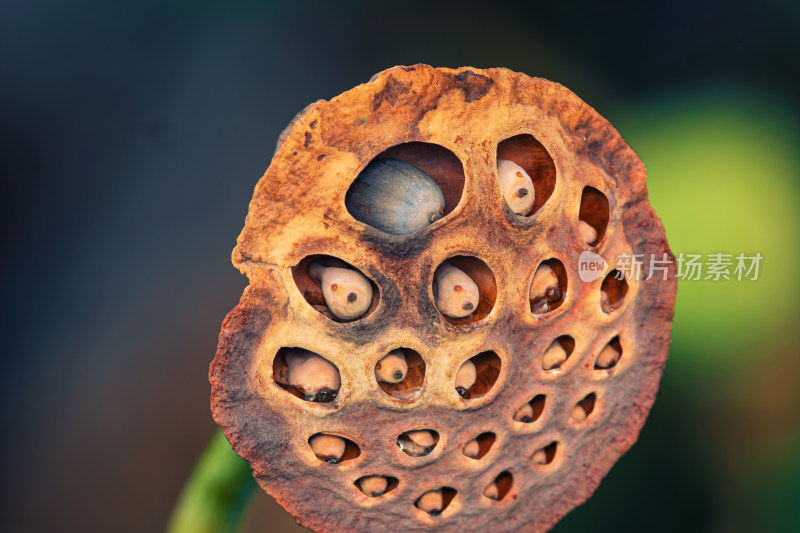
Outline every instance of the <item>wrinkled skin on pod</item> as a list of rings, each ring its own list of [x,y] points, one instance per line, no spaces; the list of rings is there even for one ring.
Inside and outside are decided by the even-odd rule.
[[[332,464],[338,464],[345,451],[346,443],[343,438],[334,435],[322,434],[311,436],[309,443],[313,452],[319,459]]]
[[[477,370],[474,364],[471,360],[468,360],[460,367],[457,373],[455,383],[455,388],[459,395],[465,398],[469,397],[469,388],[473,386],[477,378]]]
[[[340,386],[340,375],[336,366],[319,355],[304,349],[291,348],[285,350],[284,356],[288,369],[288,380],[290,385],[303,393],[307,401],[316,402],[331,402],[337,397]]]
[[[433,288],[435,305],[442,314],[456,318],[468,316],[473,313],[477,306],[480,298],[480,292],[476,283],[464,272],[445,261],[437,269],[434,275],[434,283]]]
[[[418,168],[406,162],[390,159],[379,159],[371,162],[359,175],[348,190],[345,200],[346,209],[357,220],[392,235],[407,235],[423,229],[443,216],[445,204],[442,192],[436,182],[427,174]]]
[[[373,290],[369,281],[363,274],[353,269],[328,265],[322,261],[315,261],[309,265],[308,271],[309,275],[321,288],[327,305],[331,312],[337,317],[344,320],[353,320],[363,315],[367,310],[372,302]]]
[[[404,354],[401,350],[397,349],[391,351],[378,362],[375,368],[375,372],[376,378],[380,381],[388,383],[400,383],[405,377],[408,370],[407,362]]]
[[[533,207],[535,198],[535,190],[531,178],[524,169],[512,161],[506,160],[497,160],[497,166],[500,189],[503,196],[510,209],[517,214],[524,215]]]

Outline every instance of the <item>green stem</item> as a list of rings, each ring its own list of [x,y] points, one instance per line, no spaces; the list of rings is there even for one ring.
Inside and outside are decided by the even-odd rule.
[[[242,519],[257,486],[252,476],[252,470],[246,462],[236,455],[221,430],[214,435],[187,482],[173,511],[166,533],[235,533]]]

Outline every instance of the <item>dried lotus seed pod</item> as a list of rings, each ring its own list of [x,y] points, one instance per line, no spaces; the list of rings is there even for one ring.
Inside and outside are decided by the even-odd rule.
[[[373,497],[378,497],[386,493],[388,486],[388,481],[386,477],[373,475],[374,476],[367,476],[359,480],[359,488],[365,495]]]
[[[579,220],[579,230],[581,237],[583,241],[590,245],[594,244],[597,239],[598,235],[597,230],[589,224],[583,220]]]
[[[619,360],[621,353],[612,345],[608,344],[603,349],[598,356],[595,364],[596,368],[603,369],[607,369],[616,365]]]
[[[538,299],[557,300],[561,298],[561,292],[559,288],[559,281],[557,275],[549,265],[542,263],[537,269],[532,280],[529,292],[529,299],[534,300]]]
[[[336,366],[320,356],[307,350],[293,348],[285,350],[285,358],[288,369],[288,380],[290,385],[304,394],[307,401],[316,402],[330,402],[337,397],[340,386],[340,375]]]
[[[237,306],[226,318],[210,373],[213,414],[237,452],[251,465],[256,482],[302,525],[319,533],[360,533],[385,530],[454,532],[543,533],[592,495],[617,460],[634,444],[653,404],[667,356],[676,286],[674,257],[666,275],[625,279],[625,289],[610,280],[581,281],[579,255],[586,250],[577,221],[582,218],[599,233],[599,253],[609,261],[620,253],[671,258],[664,230],[648,201],[645,167],[615,129],[586,102],[559,84],[504,69],[443,69],[415,65],[392,68],[332,99],[313,103],[291,124],[254,193],[232,260],[250,282]],[[399,236],[369,225],[349,211],[359,174],[373,162],[388,158],[414,165],[435,180],[444,199],[446,218],[433,224],[422,216],[419,231]],[[330,321],[311,311],[304,292],[316,289],[304,266],[322,257],[344,257],[370,279],[376,298],[368,313],[353,322]],[[320,352],[341,374],[341,391],[334,402],[302,402],[288,384],[285,350],[300,345]],[[444,260],[468,273],[481,292],[472,316],[454,320],[439,311],[431,285],[435,270]],[[498,186],[497,160],[513,161],[527,170],[536,187],[534,205],[525,216],[513,215]],[[562,292],[559,313],[536,316],[537,311],[556,308],[547,297],[528,299],[534,269],[544,262],[556,272]],[[330,467],[311,456],[309,436],[322,432],[347,435],[341,466]],[[401,384],[376,381],[375,364],[393,347],[402,345],[409,371]],[[409,456],[396,442],[406,431],[426,428],[437,433],[435,449],[424,457]],[[545,352],[562,336],[575,336],[562,371],[542,370]],[[358,479],[382,474],[397,490],[375,499],[364,495]],[[600,350],[616,337],[625,351],[611,371],[595,370]],[[482,493],[493,479],[502,497],[507,486],[496,472],[513,472],[513,490],[498,505]],[[593,393],[603,400],[594,404],[584,423],[569,418],[576,401]],[[438,216],[441,200],[427,211],[418,205],[388,208],[396,230],[398,214]],[[535,424],[516,423],[512,417],[526,399],[533,407]],[[602,284],[617,308],[606,314],[600,306]],[[392,185],[408,190],[402,179]]]
[[[443,509],[444,502],[443,499],[443,494],[441,489],[438,489],[429,491],[424,494],[415,502],[415,506],[433,516],[439,515]]]
[[[434,275],[434,292],[435,304],[441,313],[454,318],[469,316],[476,308],[480,298],[480,292],[477,284],[462,270],[444,261],[437,269]]]
[[[480,451],[480,445],[477,439],[472,439],[465,445],[462,451],[465,456],[475,459],[479,457]]]
[[[513,420],[525,423],[529,423],[533,421],[533,417],[534,413],[533,408],[530,404],[531,403],[527,403],[522,406],[513,414]]]
[[[557,341],[554,341],[544,354],[542,360],[542,368],[545,370],[551,370],[559,367],[568,359],[568,355],[561,344]]]
[[[392,159],[379,159],[370,163],[359,175],[347,192],[345,201],[347,209],[355,219],[389,234],[398,235],[407,235],[423,229],[443,216],[445,203],[443,194],[436,182],[427,174],[418,168],[406,162]]]
[[[403,350],[397,349],[391,351],[376,364],[375,371],[376,378],[380,381],[388,383],[399,383],[404,379],[408,371],[408,366]]]
[[[455,386],[456,390],[460,396],[467,397],[469,389],[475,384],[477,377],[477,370],[474,363],[470,360],[465,361],[456,373]]]
[[[322,289],[326,304],[332,313],[337,317],[344,320],[353,320],[363,315],[371,304],[373,293],[372,287],[368,279],[361,273],[353,269],[330,266],[325,266],[321,261],[315,261],[308,266],[309,275]]]
[[[506,160],[497,160],[497,168],[501,193],[509,207],[514,213],[523,215],[529,212],[533,206],[535,201],[535,190],[531,178],[524,169],[512,161]]]
[[[309,443],[313,452],[319,459],[332,464],[338,464],[344,454],[346,446],[345,439],[339,436],[324,434],[318,434],[313,436],[309,439]]]

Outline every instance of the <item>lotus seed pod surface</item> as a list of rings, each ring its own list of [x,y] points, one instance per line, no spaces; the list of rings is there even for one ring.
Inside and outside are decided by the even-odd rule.
[[[340,375],[336,366],[317,354],[304,349],[287,349],[284,354],[288,368],[288,380],[290,385],[304,392],[307,397],[314,397],[322,391],[338,391],[340,387]]]
[[[365,313],[371,304],[373,293],[372,287],[368,279],[359,272],[347,268],[325,267],[321,275],[321,286],[326,303],[334,315],[344,320],[351,320],[359,317]]]
[[[315,455],[322,460],[334,463],[338,463],[344,454],[346,446],[345,440],[341,437],[333,435],[324,434],[321,434],[310,437],[309,443]]]
[[[514,162],[507,160],[497,160],[497,167],[501,192],[509,207],[515,214],[525,214],[533,207],[535,199],[535,190],[531,178],[525,170]]]
[[[443,216],[445,204],[444,197],[440,188],[432,178],[420,169],[406,162],[390,159],[378,159],[368,165],[353,183],[346,196],[346,207],[355,219],[390,234],[397,235],[405,235],[417,232]]]
[[[470,315],[476,308],[481,295],[477,285],[465,272],[446,262],[438,267],[434,275],[435,283],[435,303],[437,307],[443,314],[453,317],[462,317]]]
[[[379,361],[375,368],[375,372],[376,378],[380,381],[388,383],[400,383],[405,377],[408,370],[408,365],[404,353],[400,350],[393,350]]]
[[[532,300],[540,298],[545,298],[548,293],[548,289],[558,288],[558,279],[556,274],[550,266],[544,263],[543,263],[537,268],[530,286],[529,297]]]

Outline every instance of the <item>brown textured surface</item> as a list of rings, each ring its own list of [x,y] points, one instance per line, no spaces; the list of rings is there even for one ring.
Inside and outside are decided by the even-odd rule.
[[[580,240],[576,224],[584,186],[593,186],[609,199],[611,220],[596,251],[611,262],[619,253],[670,254],[661,224],[647,201],[644,166],[615,130],[590,107],[561,85],[502,69],[437,69],[419,65],[391,69],[329,101],[316,102],[295,119],[256,190],[232,261],[251,281],[238,306],[226,317],[211,372],[213,414],[238,453],[252,465],[259,484],[304,525],[319,531],[439,530],[544,531],[591,495],[614,462],[634,443],[652,405],[667,355],[676,286],[672,265],[668,280],[632,281],[620,307],[608,315],[599,309],[601,279],[585,284],[577,276],[578,255],[589,247]],[[431,142],[451,150],[463,165],[465,180],[461,198],[447,187],[448,215],[419,233],[393,237],[355,221],[345,209],[343,197],[353,179],[377,154],[405,142]],[[296,284],[291,268],[313,253],[341,257],[371,278],[381,290],[378,306],[364,318],[349,323],[333,321],[308,304]],[[430,286],[434,270],[444,259],[458,255],[477,257],[487,264],[496,281],[496,299],[489,315],[468,325],[450,323],[434,308]],[[498,189],[495,163],[499,142],[527,132],[546,150],[530,157],[532,164],[554,162],[555,186],[547,175],[537,184],[537,199],[548,186],[553,191],[529,218],[508,212]],[[278,386],[272,379],[274,355],[285,346],[301,346],[325,356],[340,369],[343,386],[333,404],[307,403]],[[427,363],[421,393],[409,402],[390,398],[374,381],[374,363],[396,346],[416,350]],[[556,257],[567,267],[568,288],[565,302],[551,313],[532,315],[526,291],[538,262]],[[468,401],[457,396],[452,383],[462,361],[489,349],[499,355],[503,365],[496,383],[485,397]],[[309,448],[307,438],[318,432],[341,434],[359,445],[361,456],[337,466],[318,461]],[[440,440],[429,457],[405,456],[394,442],[399,434],[418,427],[437,430]],[[430,517],[412,505],[425,491],[446,485],[459,491],[442,516]],[[540,357],[553,340],[564,334],[575,338],[575,349],[559,372],[543,372]],[[398,478],[398,487],[380,498],[367,498],[353,485],[356,479],[373,473]],[[607,371],[594,370],[594,357],[617,334],[624,350],[619,365]],[[477,462],[462,455],[463,444],[485,431],[498,435],[489,453]],[[547,395],[543,413],[533,424],[513,421],[517,408],[539,394]],[[513,474],[513,486],[500,503],[483,497],[483,489],[504,470]],[[592,391],[598,395],[593,413],[578,424],[568,418],[574,405]],[[560,443],[551,465],[533,464],[532,453],[553,441]],[[512,142],[504,147],[511,153],[522,150]]]

